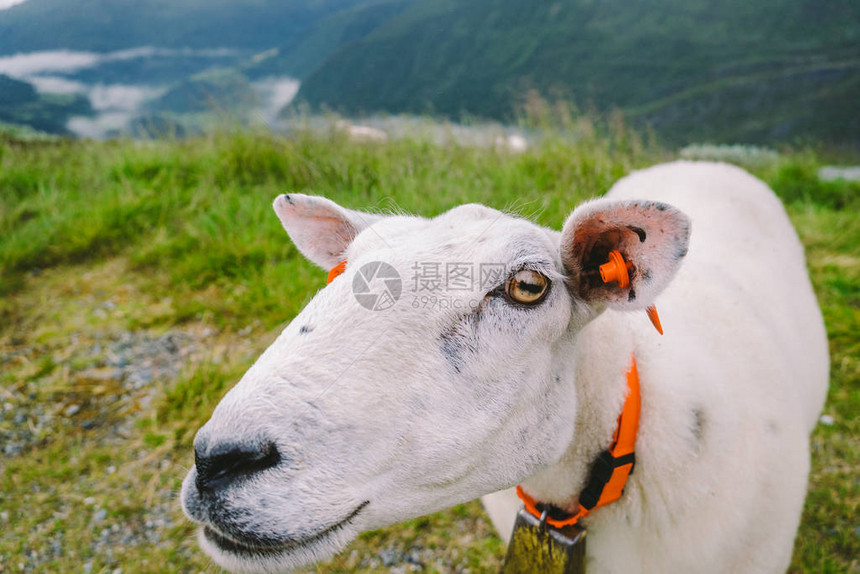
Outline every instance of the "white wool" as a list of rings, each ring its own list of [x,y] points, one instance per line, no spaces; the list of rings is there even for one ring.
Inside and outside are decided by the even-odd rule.
[[[221,402],[194,442],[199,456],[206,457],[225,444],[276,444],[279,464],[228,485],[213,500],[198,492],[194,468],[183,485],[182,502],[188,516],[237,541],[276,540],[281,549],[256,556],[232,553],[201,536],[202,547],[220,564],[234,571],[279,572],[317,560],[343,548],[355,535],[481,496],[501,536],[508,536],[519,503],[509,489],[519,483],[537,499],[568,507],[574,504],[597,454],[608,446],[627,390],[624,374],[635,354],[641,381],[642,410],[635,469],[622,498],[586,517],[588,573],[633,572],[782,572],[787,568],[806,490],[809,461],[808,437],[821,410],[829,378],[824,326],[806,273],[803,251],[779,201],[763,183],[739,169],[721,164],[679,162],[640,171],[618,182],[606,197],[576,209],[560,233],[479,205],[461,206],[432,219],[360,214],[323,199],[293,194],[276,199],[275,210],[300,250],[325,269],[346,258],[347,270],[314,298]],[[551,284],[544,301],[531,307],[517,306],[486,285],[447,291],[432,305],[415,305],[411,282],[416,263],[503,263],[509,271],[524,268],[542,273]],[[382,261],[398,271],[404,292],[392,307],[372,312],[358,304],[353,291],[358,272],[367,264]],[[619,248],[634,265],[628,289],[594,281],[595,263],[610,248]],[[658,336],[642,309],[656,302],[666,335]]]
[[[374,142],[385,143],[388,139],[388,134],[383,130],[369,126],[360,125],[356,125],[346,120],[338,120],[335,124],[336,129],[346,134],[350,140],[361,142]]]

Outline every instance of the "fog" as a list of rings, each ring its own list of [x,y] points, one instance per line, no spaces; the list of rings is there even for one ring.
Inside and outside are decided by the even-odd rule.
[[[123,111],[132,112],[140,109],[147,100],[160,96],[165,90],[152,87],[125,85],[96,85],[89,90],[89,95],[92,106],[97,111]]]
[[[87,85],[83,83],[60,76],[34,76],[30,77],[18,77],[27,81],[34,85],[37,90],[41,93],[53,93],[60,94],[83,93],[87,92]]]
[[[23,3],[23,2],[27,0],[0,0],[0,10],[3,10],[11,7],[15,5]]]
[[[65,50],[44,51],[0,57],[0,73],[21,79],[25,79],[47,73],[73,73],[82,69],[96,66],[109,55]]]
[[[300,82],[292,78],[269,78],[252,83],[258,96],[261,103],[257,116],[267,125],[272,126],[277,123],[279,112],[295,98],[300,86]]]
[[[102,139],[127,133],[129,128],[129,122],[136,114],[120,111],[118,112],[102,112],[93,117],[78,116],[70,118],[67,125],[68,129],[80,138]]]
[[[187,57],[220,58],[236,55],[238,51],[224,48],[199,50],[185,49],[167,49],[148,46],[103,53],[63,50],[41,51],[0,57],[0,73],[20,78],[25,78],[52,73],[60,73],[71,74],[87,68],[93,68],[106,63],[153,57]]]
[[[131,121],[147,111],[147,105],[161,96],[169,89],[169,85],[85,82],[73,76],[84,70],[95,70],[100,66],[116,62],[155,57],[164,58],[204,58],[201,68],[206,69],[205,59],[230,57],[239,54],[235,50],[223,49],[196,50],[186,49],[165,49],[150,47],[138,48],[102,53],[64,50],[44,51],[0,57],[0,73],[31,83],[42,94],[81,94],[88,98],[96,115],[90,117],[74,117],[69,120],[67,128],[79,137],[99,139],[129,133]],[[270,126],[276,123],[280,110],[291,102],[299,89],[299,81],[286,77],[273,77],[257,81],[252,84],[261,104],[253,115],[256,120]]]

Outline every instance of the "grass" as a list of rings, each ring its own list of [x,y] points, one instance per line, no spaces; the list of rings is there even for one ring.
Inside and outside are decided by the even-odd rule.
[[[290,140],[246,132],[179,141],[129,142],[22,141],[7,135],[0,143],[0,432],[33,427],[36,438],[17,455],[0,459],[0,570],[79,571],[85,563],[95,572],[217,571],[196,548],[191,527],[182,517],[175,496],[189,464],[193,435],[226,391],[325,281],[325,273],[298,256],[270,209],[272,199],[285,190],[321,194],[349,206],[366,209],[401,209],[432,216],[462,202],[480,202],[499,208],[513,208],[557,229],[577,202],[601,193],[628,171],[673,157],[672,153],[644,142],[618,122],[601,129],[582,125],[576,138],[553,137],[520,156],[487,149],[436,146],[419,138],[378,145],[357,145],[337,136],[300,135]],[[776,161],[753,169],[782,196],[805,245],[813,281],[827,322],[832,358],[831,390],[825,410],[835,421],[814,431],[810,487],[791,572],[856,572],[860,553],[860,483],[857,478],[860,440],[860,185],[820,182],[814,174],[826,157],[814,150],[788,151]],[[381,568],[380,551],[408,554],[414,547],[433,548],[438,557],[424,571],[496,572],[504,549],[477,503],[472,503],[362,536],[337,558],[312,570],[322,572],[370,572]],[[178,375],[157,377],[145,388],[132,390],[108,373],[119,336],[139,332],[153,338],[176,332],[195,342]],[[16,422],[13,415],[23,409],[25,420]]]

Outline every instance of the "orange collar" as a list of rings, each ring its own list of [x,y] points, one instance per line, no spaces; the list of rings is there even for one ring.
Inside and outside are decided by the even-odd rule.
[[[635,444],[638,430],[641,407],[640,386],[635,357],[627,374],[628,392],[613,438],[613,442],[609,449],[602,452],[593,465],[588,483],[579,498],[579,508],[573,515],[559,516],[564,513],[554,506],[537,502],[518,485],[515,491],[530,514],[557,528],[575,524],[593,510],[620,499],[629,476],[633,471],[635,464]]]

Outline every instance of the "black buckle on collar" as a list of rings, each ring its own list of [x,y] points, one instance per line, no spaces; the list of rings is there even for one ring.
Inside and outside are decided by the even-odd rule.
[[[588,510],[590,510],[596,506],[602,494],[604,489],[612,477],[616,469],[624,466],[630,464],[632,465],[628,474],[632,474],[635,467],[635,453],[632,452],[616,458],[608,450],[604,450],[595,461],[590,474],[588,483],[582,492],[579,499],[579,504]]]
[[[560,508],[550,503],[542,503],[538,502],[535,506],[542,514],[540,522],[544,525],[547,517],[558,521],[565,521],[573,516]]]

